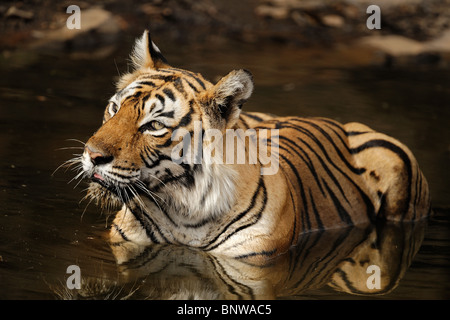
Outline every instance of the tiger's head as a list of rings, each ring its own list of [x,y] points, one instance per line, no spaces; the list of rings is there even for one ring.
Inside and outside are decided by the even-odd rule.
[[[136,42],[131,57],[134,71],[121,77],[117,84],[117,91],[110,99],[104,113],[103,124],[87,142],[81,159],[84,176],[91,180],[88,194],[103,204],[124,204],[128,206],[146,206],[148,201],[167,206],[186,216],[208,214],[213,216],[229,208],[235,195],[233,186],[236,175],[232,168],[225,166],[206,166],[196,163],[180,163],[172,160],[173,148],[180,143],[180,139],[174,139],[175,130],[181,129],[191,133],[195,130],[195,123],[201,121],[201,130],[217,129],[223,132],[227,129],[235,126],[238,120],[242,105],[251,95],[253,88],[252,74],[244,70],[234,70],[214,84],[203,78],[200,74],[185,70],[171,67],[151,39],[149,34],[146,30]]]

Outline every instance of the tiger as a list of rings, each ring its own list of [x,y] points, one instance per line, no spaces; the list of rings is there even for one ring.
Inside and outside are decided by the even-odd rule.
[[[213,84],[199,73],[171,66],[151,38],[149,30],[136,39],[131,55],[132,70],[118,78],[116,92],[109,100],[104,112],[102,125],[86,142],[81,156],[82,176],[90,181],[87,195],[103,207],[121,206],[110,225],[109,240],[112,246],[129,242],[141,245],[174,244],[238,259],[269,259],[281,254],[297,243],[301,235],[310,232],[358,225],[382,219],[396,221],[419,220],[429,216],[431,206],[428,184],[413,154],[405,145],[393,138],[356,122],[343,124],[331,119],[317,117],[279,116],[258,112],[243,112],[242,107],[254,91],[254,80],[250,71],[243,69],[233,70]],[[207,153],[198,161],[180,161],[173,156],[186,153],[187,149],[203,152],[215,142],[227,151],[226,139],[209,140],[199,144],[193,139],[182,140],[179,131],[191,136],[198,132],[218,132],[224,134],[230,130],[246,132],[252,129],[256,136],[236,138],[242,140],[241,148],[249,161],[209,161],[213,153]],[[266,155],[270,153],[274,170],[268,170],[267,157],[252,147],[256,141],[265,143]]]

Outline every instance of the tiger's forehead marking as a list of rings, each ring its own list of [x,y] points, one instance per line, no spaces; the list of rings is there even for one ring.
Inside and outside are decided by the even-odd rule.
[[[134,116],[140,125],[141,124],[156,119],[170,126],[174,124],[177,120],[183,118],[189,113],[193,111],[192,106],[193,102],[197,99],[197,95],[212,85],[209,81],[205,80],[201,74],[196,73],[182,69],[174,68],[164,68],[166,69],[150,70],[147,72],[138,74],[132,82],[117,92],[110,100],[113,102],[121,109],[126,105],[128,110],[133,110]]]
[[[199,74],[180,69],[172,68],[167,69],[161,69],[157,71],[145,73],[140,75],[132,82],[127,86],[116,93],[117,100],[124,100],[130,97],[134,97],[138,98],[146,92],[147,90],[149,93],[158,92],[154,95],[162,101],[162,97],[169,98],[170,100],[175,101],[178,94],[182,96],[185,99],[189,99],[201,91],[206,89],[206,85],[207,81]]]
[[[134,82],[143,83],[146,81],[155,85],[158,84],[154,82],[172,83],[177,90],[181,91],[187,83],[188,87],[196,93],[206,89],[208,85],[208,81],[204,79],[201,74],[192,72],[187,70],[175,68],[168,68],[166,69],[160,69],[154,72],[142,74],[136,78]]]

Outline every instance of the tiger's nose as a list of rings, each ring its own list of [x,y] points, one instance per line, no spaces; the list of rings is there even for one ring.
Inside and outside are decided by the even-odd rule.
[[[95,165],[107,164],[113,160],[113,156],[107,155],[104,154],[97,151],[93,151],[90,146],[86,146],[85,149],[92,163]]]

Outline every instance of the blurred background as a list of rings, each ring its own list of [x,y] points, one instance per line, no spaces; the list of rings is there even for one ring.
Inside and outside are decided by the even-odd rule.
[[[244,68],[253,72],[256,87],[253,96],[244,107],[248,111],[259,111],[285,115],[329,117],[342,122],[358,121],[401,140],[413,151],[429,183],[436,215],[425,237],[424,244],[405,279],[392,298],[449,298],[450,215],[450,72],[450,0],[232,0],[74,1],[26,0],[20,1],[1,1],[0,7],[0,298],[55,298],[46,282],[48,278],[65,279],[65,267],[80,260],[114,269],[113,259],[107,246],[96,241],[104,231],[108,221],[95,205],[82,202],[84,183],[69,182],[77,173],[54,169],[81,151],[82,144],[69,139],[85,141],[100,126],[105,103],[114,92],[114,83],[129,67],[128,57],[135,39],[147,28],[170,64],[201,73],[213,82],[233,69]],[[366,21],[371,15],[365,11],[373,3],[381,8],[381,29],[367,29]],[[65,11],[71,4],[81,8],[81,29],[68,30],[66,23],[71,14]]]

